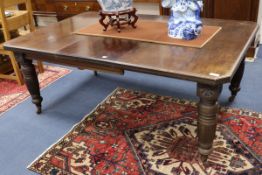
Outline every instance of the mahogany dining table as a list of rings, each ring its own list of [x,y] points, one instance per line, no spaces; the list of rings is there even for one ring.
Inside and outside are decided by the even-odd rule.
[[[255,22],[214,19],[203,19],[204,25],[217,26],[222,27],[221,31],[214,36],[203,48],[197,48],[168,45],[146,42],[113,38],[97,37],[93,36],[77,35],[74,32],[89,25],[98,22],[99,17],[97,13],[87,12],[37,30],[25,36],[20,37],[5,43],[3,48],[14,52],[17,60],[21,66],[25,81],[32,98],[32,102],[37,106],[37,113],[41,114],[41,103],[43,99],[40,94],[38,78],[33,64],[33,60],[37,60],[47,62],[76,67],[83,69],[99,70],[119,72],[126,70],[145,73],[196,82],[197,95],[200,99],[198,105],[198,149],[204,161],[212,151],[212,146],[215,136],[217,121],[217,116],[219,108],[218,99],[222,90],[223,83],[231,83],[230,88],[232,95],[228,100],[233,101],[237,93],[240,89],[240,83],[244,72],[245,62],[245,56],[257,33],[258,27]],[[140,15],[139,18],[143,19],[159,21],[167,21],[168,17],[145,15]]]

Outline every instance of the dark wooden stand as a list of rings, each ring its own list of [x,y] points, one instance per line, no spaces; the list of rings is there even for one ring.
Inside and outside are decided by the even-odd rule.
[[[99,19],[100,24],[104,27],[104,31],[106,31],[110,25],[111,26],[113,27],[116,26],[119,33],[120,31],[121,33],[121,26],[126,25],[130,25],[134,28],[136,28],[136,26],[135,25],[138,19],[138,15],[137,17],[136,12],[137,10],[134,8],[131,9],[122,11],[112,12],[108,12],[100,11],[99,15],[101,16],[100,21]],[[105,21],[108,16],[108,20],[106,23]]]

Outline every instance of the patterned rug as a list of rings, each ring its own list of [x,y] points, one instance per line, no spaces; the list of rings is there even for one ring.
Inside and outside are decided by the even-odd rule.
[[[18,104],[26,99],[29,95],[29,93],[25,85],[21,86],[18,85],[16,81],[0,79],[0,116],[5,112]],[[60,78],[66,75],[71,72],[71,71],[65,68],[49,66],[45,66],[45,72],[41,74],[38,75],[40,84],[40,87],[43,88],[54,82]]]
[[[45,175],[113,175],[138,175],[142,174],[153,175],[200,175],[204,174],[213,175],[232,175],[236,174],[247,175],[261,175],[262,137],[262,114],[249,112],[238,109],[230,109],[222,108],[219,115],[220,123],[217,128],[216,137],[214,143],[214,149],[207,162],[203,164],[200,159],[197,149],[196,128],[197,108],[194,102],[146,93],[118,88],[103,102],[78,124],[66,135],[44,153],[27,168],[33,171]]]

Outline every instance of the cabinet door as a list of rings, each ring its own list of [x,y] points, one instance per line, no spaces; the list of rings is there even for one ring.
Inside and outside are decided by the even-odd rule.
[[[204,11],[203,15],[204,17],[215,18],[228,19],[241,20],[256,21],[257,19],[258,14],[259,0],[208,0],[204,1]]]
[[[204,9],[202,15],[204,17],[211,18],[230,19],[237,20],[241,20],[256,21],[257,20],[259,5],[259,0],[203,0],[204,4]],[[169,15],[169,9],[167,9],[160,7],[161,16],[162,15]]]

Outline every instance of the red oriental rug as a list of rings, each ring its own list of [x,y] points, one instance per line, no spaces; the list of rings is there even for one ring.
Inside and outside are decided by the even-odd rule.
[[[26,99],[29,95],[29,93],[25,85],[21,86],[18,85],[16,81],[0,79],[0,116],[5,112],[18,104]],[[58,67],[49,66],[45,66],[45,72],[41,74],[38,75],[39,80],[40,84],[40,87],[43,88],[47,86],[64,76],[71,72],[69,69]]]
[[[153,175],[232,175],[236,174],[247,175],[257,175],[261,174],[262,139],[261,135],[262,131],[262,114],[249,112],[238,109],[230,109],[222,108],[219,115],[220,123],[217,128],[216,137],[214,144],[214,149],[206,164],[201,163],[197,149],[196,128],[197,109],[196,103],[184,100],[174,99],[174,98],[118,88],[118,89],[79,123],[66,135],[44,153],[35,161],[29,167],[29,169],[43,175],[136,175],[144,174]]]

